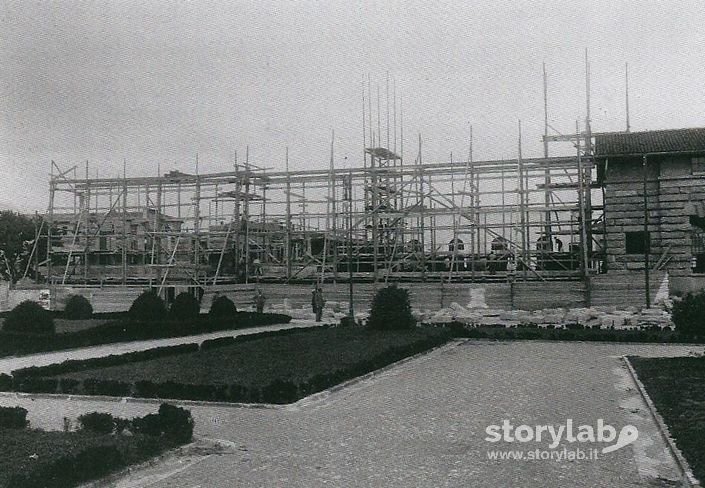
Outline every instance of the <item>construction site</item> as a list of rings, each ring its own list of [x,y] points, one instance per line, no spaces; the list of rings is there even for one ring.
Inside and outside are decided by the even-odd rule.
[[[628,304],[649,307],[652,293],[662,284],[670,257],[656,254],[655,240],[640,248],[642,265],[615,269],[614,249],[608,250],[610,213],[608,158],[616,155],[599,150],[615,137],[630,137],[656,133],[630,133],[628,114],[626,132],[593,133],[590,122],[589,65],[586,58],[586,115],[569,135],[550,131],[544,67],[544,115],[543,158],[523,158],[521,121],[518,125],[515,159],[484,161],[474,159],[471,131],[467,154],[444,161],[425,161],[421,134],[410,149],[404,146],[403,114],[398,113],[396,94],[390,103],[388,81],[386,112],[378,98],[374,108],[371,82],[362,91],[363,146],[358,165],[336,160],[332,138],[328,167],[290,172],[288,154],[272,165],[285,170],[263,168],[250,162],[248,153],[222,172],[206,174],[188,173],[174,170],[149,177],[89,178],[89,165],[63,168],[52,161],[48,209],[38,235],[48,243],[46,257],[34,251],[35,280],[55,298],[66,294],[59,290],[88,290],[93,295],[132,296],[147,287],[157,290],[167,301],[184,288],[200,297],[221,292],[243,297],[259,287],[271,298],[306,301],[312,287],[322,286],[330,298],[368,303],[376,287],[403,282],[417,299],[437,308],[469,297],[472,290],[481,288],[489,305],[507,309],[620,304],[631,293]],[[695,143],[686,147],[661,148],[660,155],[698,157],[705,153],[705,140],[698,131]],[[648,240],[649,212],[644,182],[644,208],[629,217]],[[572,144],[571,155],[549,156],[550,143]],[[691,233],[684,233],[682,247],[692,247]],[[642,190],[640,175],[629,188]],[[628,270],[647,275],[637,280]]]

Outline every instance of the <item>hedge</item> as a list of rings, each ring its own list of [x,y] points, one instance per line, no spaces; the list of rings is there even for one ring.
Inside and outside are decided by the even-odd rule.
[[[165,403],[161,405],[157,414],[149,414],[143,417],[134,419],[131,424],[135,432],[158,437],[164,437],[180,444],[188,442],[192,439],[193,429],[194,423],[190,411]]]
[[[139,362],[166,356],[194,352],[198,351],[199,347],[197,343],[190,343],[171,346],[165,346],[118,355],[112,355],[82,360],[67,360],[63,362],[44,366],[24,368],[12,371],[13,378],[17,381],[17,378],[28,376],[53,376],[86,370],[102,368],[126,364],[132,362]]]
[[[503,326],[483,326],[477,327],[457,322],[438,324],[436,326],[448,329],[452,336],[462,338],[506,340],[540,340],[616,342],[653,343],[700,343],[699,338],[677,331],[648,328],[637,330],[623,330],[592,328],[577,324],[573,324],[565,329],[560,326],[553,328],[540,328],[534,324],[520,326],[508,328]]]
[[[61,488],[69,486],[75,486],[82,482],[100,478],[115,470],[127,466],[123,456],[116,445],[106,445],[87,448],[73,455],[69,454],[28,472],[16,473],[10,478],[9,485],[15,488],[34,488],[40,486],[44,488]]]
[[[195,344],[187,344],[80,361],[72,360],[57,364],[40,367],[32,367],[13,371],[12,386],[17,391],[55,393],[58,389],[61,393],[117,396],[121,397],[131,395],[135,397],[244,403],[265,403],[286,404],[358,376],[366,374],[396,361],[444,343],[449,335],[442,334],[423,338],[405,346],[393,347],[374,357],[331,372],[314,376],[296,384],[286,377],[278,378],[266,385],[214,384],[188,384],[171,381],[157,383],[147,380],[130,383],[94,378],[88,378],[82,381],[66,378],[55,378],[63,374],[146,360],[176,354],[195,352],[199,347]],[[298,329],[284,329],[242,336],[221,338],[204,343],[204,349],[214,348],[264,337],[282,336],[295,333]]]
[[[20,303],[9,312],[4,321],[2,328],[2,332],[24,336],[33,336],[32,339],[37,336],[47,336],[51,338],[55,333],[55,327],[52,315],[38,303],[30,300],[27,300]]]
[[[115,428],[115,421],[112,415],[108,413],[96,412],[93,412],[85,414],[78,417],[78,421],[81,429],[103,434],[112,434]]]
[[[8,428],[21,429],[27,427],[29,423],[26,418],[28,412],[26,409],[19,407],[0,407],[0,428]]]
[[[41,352],[87,347],[95,345],[141,340],[188,336],[199,333],[205,333],[267,325],[289,323],[292,317],[281,314],[259,314],[252,312],[237,312],[234,317],[214,319],[208,316],[200,316],[192,322],[177,321],[139,322],[123,319],[107,324],[75,332],[58,334],[51,336],[36,335],[30,338],[25,334],[4,331],[0,331],[0,356],[19,355]],[[99,314],[94,314],[94,318],[99,318]]]
[[[143,461],[163,451],[191,441],[194,424],[190,411],[167,404],[161,404],[157,414],[150,414],[130,420],[118,418],[106,413],[91,412],[78,418],[83,429],[104,435],[103,445],[90,445],[74,453],[67,454],[45,464],[38,464],[32,469],[12,474],[7,485],[15,488],[46,487],[57,488],[76,485],[87,481],[99,479],[128,465]],[[109,435],[121,431],[126,426],[142,436],[123,437]],[[0,423],[3,410],[0,407]]]

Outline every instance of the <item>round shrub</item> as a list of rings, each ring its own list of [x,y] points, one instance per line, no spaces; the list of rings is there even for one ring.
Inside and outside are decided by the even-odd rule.
[[[9,312],[5,320],[3,327],[3,331],[27,334],[36,334],[51,335],[55,334],[55,327],[51,314],[36,302],[28,300],[22,302]]]
[[[190,411],[166,403],[160,405],[158,414],[150,414],[133,419],[132,426],[136,432],[147,435],[159,437],[164,436],[180,444],[191,441],[193,432],[194,422]]]
[[[198,318],[200,311],[200,304],[194,296],[186,292],[183,292],[176,296],[170,308],[170,317],[177,320],[190,320]]]
[[[94,412],[84,414],[78,417],[81,429],[102,434],[108,434],[112,433],[115,427],[115,421],[112,415],[108,413]]]
[[[67,300],[64,312],[65,319],[74,320],[86,320],[91,318],[93,313],[93,308],[88,299],[81,295],[71,295]]]
[[[415,320],[412,315],[411,310],[408,290],[397,287],[393,285],[388,287],[380,289],[374,297],[368,321],[368,327],[375,329],[407,329],[415,326]]]
[[[685,297],[680,300],[674,301],[672,312],[672,319],[677,331],[689,335],[705,335],[705,289],[695,293],[688,293]]]
[[[225,296],[220,296],[215,298],[211,306],[209,313],[209,317],[214,318],[225,318],[232,317],[237,311],[235,304],[230,299]]]
[[[5,428],[21,429],[26,427],[30,424],[26,419],[27,413],[28,413],[26,409],[19,407],[0,407],[0,427]]]
[[[139,295],[132,304],[129,310],[129,315],[133,320],[142,321],[160,321],[165,319],[167,315],[167,311],[163,300],[153,291],[146,291]]]

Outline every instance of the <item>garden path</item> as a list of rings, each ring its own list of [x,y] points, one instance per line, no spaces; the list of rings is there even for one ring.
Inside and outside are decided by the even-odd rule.
[[[564,342],[504,342],[470,341],[454,343],[326,395],[319,395],[282,408],[245,408],[210,405],[191,405],[198,437],[220,440],[227,449],[198,458],[173,458],[134,472],[111,486],[132,487],[329,486],[472,487],[596,487],[677,486],[678,472],[620,357],[624,355],[679,356],[702,350],[702,346],[620,344]],[[639,429],[637,442],[591,461],[525,461],[488,459],[487,450],[546,448],[545,444],[491,443],[485,441],[487,425],[501,424],[505,418],[515,425],[559,425],[572,418],[575,425],[595,425],[599,418],[619,429],[629,423]],[[0,405],[19,405],[29,409],[32,426],[57,427],[61,417],[99,410],[129,417],[154,411],[154,404],[22,397],[0,396]],[[601,448],[607,444],[563,443],[556,449]]]

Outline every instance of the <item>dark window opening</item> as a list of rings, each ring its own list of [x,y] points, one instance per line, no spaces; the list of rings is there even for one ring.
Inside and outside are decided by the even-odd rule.
[[[636,232],[625,232],[625,242],[626,254],[644,254],[650,247],[650,237],[648,232],[640,231]]]

